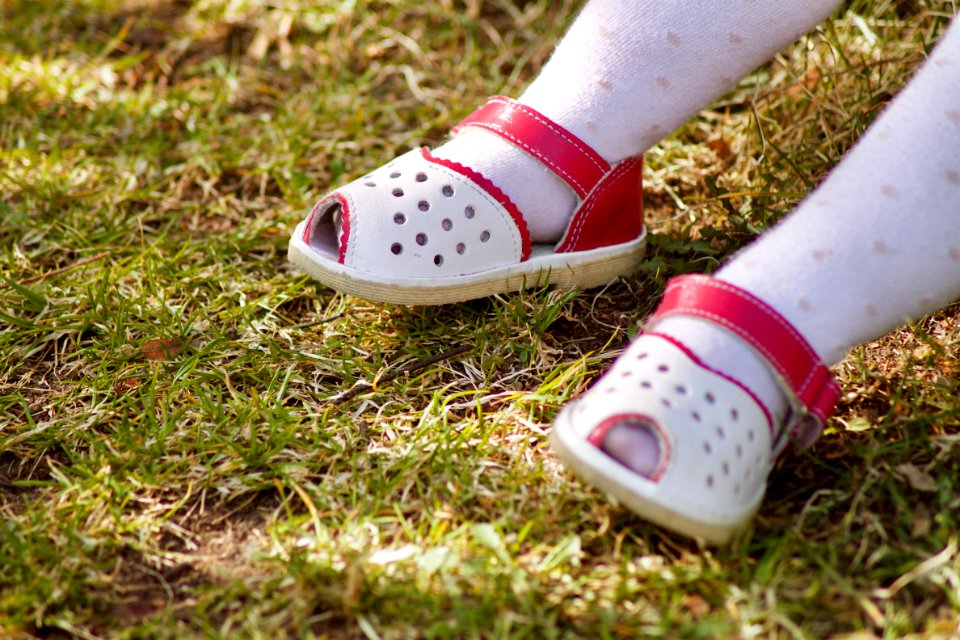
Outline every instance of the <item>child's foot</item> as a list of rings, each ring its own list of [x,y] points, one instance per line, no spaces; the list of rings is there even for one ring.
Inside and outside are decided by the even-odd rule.
[[[774,460],[792,435],[806,445],[814,440],[838,396],[838,388],[810,346],[774,310],[746,292],[718,280],[702,276],[688,276],[672,280],[647,332],[640,336],[609,371],[584,397],[568,406],[558,418],[549,440],[560,456],[575,472],[612,494],[638,514],[671,530],[721,544],[749,521],[764,495],[767,477]],[[702,352],[715,358],[725,350],[738,364],[706,362]],[[677,320],[712,324],[714,335],[703,339],[709,332]],[[676,336],[684,332],[693,339],[689,345]],[[731,374],[733,370],[745,376],[751,385]]]
[[[643,244],[640,214],[640,154],[728,89],[741,77],[826,16],[840,0],[805,0],[793,3],[672,2],[652,12],[648,3],[627,3],[616,0],[590,0],[545,67],[517,103],[495,115],[485,106],[464,132],[426,157],[406,156],[322,201],[291,242],[291,259],[322,282],[341,290],[377,300],[421,304],[452,302],[547,282],[582,288],[605,283],[637,265]],[[421,183],[405,183],[412,176],[427,178]]]
[[[289,251],[291,261],[325,284],[342,291],[373,300],[410,304],[441,304],[551,283],[570,288],[590,288],[633,271],[642,259],[645,239],[642,215],[641,158],[633,157],[612,165],[566,129],[526,106],[506,98],[494,98],[458,125],[464,135],[485,136],[524,150],[554,182],[560,179],[576,203],[571,213],[563,213],[563,235],[546,244],[534,244],[525,213],[498,185],[472,167],[424,149],[409,152],[380,169],[325,196],[294,232]],[[441,148],[449,152],[458,144],[456,140]],[[528,187],[518,188],[528,195],[535,192]]]
[[[851,346],[877,337],[908,318],[916,318],[960,296],[960,44],[960,25],[952,25],[918,74],[820,187],[787,219],[719,271],[716,278],[683,279],[669,288],[652,326],[589,393],[559,416],[551,441],[572,468],[616,496],[641,515],[672,529],[719,543],[748,521],[762,496],[773,456],[781,449],[789,432],[809,442],[831,407],[837,390],[822,362],[837,363]]]
[[[587,3],[539,75],[519,99],[587,144],[611,165],[644,152],[709,103],[730,89],[738,80],[824,18],[839,4],[839,0],[795,0],[791,3],[694,1],[658,3],[593,0]],[[517,147],[484,132],[470,131],[435,150],[436,156],[471,166],[498,185],[524,214],[533,242],[554,243],[561,237],[576,203],[575,195],[565,183]]]

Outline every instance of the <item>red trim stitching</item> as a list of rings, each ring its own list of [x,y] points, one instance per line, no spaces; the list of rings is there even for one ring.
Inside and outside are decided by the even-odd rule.
[[[583,198],[587,192],[586,188],[573,176],[559,166],[550,158],[544,155],[539,151],[498,124],[485,122],[476,122],[469,125],[470,126],[492,131],[516,145],[522,148],[564,179],[577,193],[580,198]]]
[[[681,307],[677,306],[656,315],[657,319],[680,315],[700,317],[721,325],[728,329],[749,343],[760,352],[764,357],[781,375],[786,381],[791,382],[786,370],[767,348],[754,337],[739,326],[731,322],[725,318],[714,313],[691,307]]]
[[[345,197],[338,193],[332,195],[341,203],[342,221],[340,238],[338,240],[338,250],[339,258],[338,260],[340,264],[345,264],[345,260],[348,246],[351,227],[351,220],[349,204]]]
[[[581,199],[594,188],[610,170],[610,166],[603,157],[576,136],[534,109],[504,96],[495,96],[466,117],[451,130],[455,135],[467,127],[474,127],[486,130],[499,136],[524,150],[551,170],[568,184]],[[544,149],[534,147],[529,140],[525,139],[524,130],[545,139],[549,146],[557,145],[559,154],[545,155]],[[580,178],[572,174],[570,170],[576,171]],[[548,142],[551,136],[555,142]],[[558,163],[558,158],[565,160]],[[594,174],[595,169],[600,175]]]
[[[764,302],[755,296],[726,282],[707,276],[685,276],[675,281],[673,286],[682,286],[688,282],[696,280],[699,285],[711,286],[732,293],[754,305],[787,330],[815,362],[819,362],[819,357],[805,340],[793,326]]]
[[[503,103],[518,109],[539,122],[573,145],[591,162],[604,173],[610,171],[610,166],[603,157],[569,132],[530,107],[504,96],[495,96],[489,102]]]

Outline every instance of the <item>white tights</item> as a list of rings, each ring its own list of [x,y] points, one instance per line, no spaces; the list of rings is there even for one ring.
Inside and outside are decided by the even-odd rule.
[[[840,0],[594,0],[588,2],[537,78],[519,98],[581,138],[611,163],[641,153],[687,121],[691,116],[736,85],[737,81],[828,16]],[[534,241],[555,242],[560,237],[576,203],[571,189],[540,163],[491,133],[471,130],[436,150],[436,155],[463,163],[480,171],[506,192],[522,211]]]
[[[878,336],[909,318],[916,318],[960,296],[960,26],[951,26],[925,65],[826,181],[780,224],[722,268],[716,276],[756,294],[792,322],[827,363],[836,363],[854,345]],[[520,99],[572,131],[612,162],[644,151],[735,84],[737,80],[822,20],[839,4],[838,0],[590,0],[542,72]],[[441,147],[436,154],[468,164],[489,176],[520,206],[536,241],[557,240],[575,205],[574,195],[564,183],[511,145],[483,131],[469,131]],[[698,319],[669,319],[657,328],[683,341],[709,365],[742,380],[778,415],[786,402],[767,367],[737,338]],[[658,458],[649,437],[613,428],[603,448],[640,472]]]

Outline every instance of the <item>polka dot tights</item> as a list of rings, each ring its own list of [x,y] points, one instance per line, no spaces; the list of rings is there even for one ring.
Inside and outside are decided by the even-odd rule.
[[[519,100],[567,128],[612,163],[643,152],[735,85],[738,80],[828,16],[840,0],[590,0],[579,15],[545,67]],[[471,166],[495,182],[522,210],[534,241],[553,242],[559,239],[577,202],[571,189],[531,157],[492,134],[475,130],[464,133],[435,151],[435,155]]]
[[[822,185],[782,222],[719,271],[717,277],[752,292],[779,311],[803,334],[824,361],[836,364],[852,346],[879,336],[908,319],[916,319],[960,296],[960,24],[952,25],[923,67]],[[746,383],[777,417],[783,415],[787,401],[768,369],[747,346],[726,332],[698,319],[668,319],[656,328],[684,342],[708,364]],[[657,443],[623,433],[630,425],[619,425],[609,432],[604,447],[614,458],[644,474],[648,469],[634,462],[657,459]]]

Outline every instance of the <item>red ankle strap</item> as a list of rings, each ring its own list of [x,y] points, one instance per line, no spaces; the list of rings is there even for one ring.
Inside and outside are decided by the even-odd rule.
[[[764,302],[743,289],[708,276],[688,275],[671,279],[667,285],[663,299],[651,319],[651,323],[670,316],[679,315],[698,317],[719,325],[734,333],[749,344],[768,361],[802,409],[802,415],[796,416],[792,431],[802,446],[810,445],[819,435],[824,423],[836,405],[840,391],[827,366],[821,362],[815,351],[797,330],[780,314]]]
[[[477,127],[496,134],[522,149],[537,159],[561,178],[583,199],[610,170],[610,165],[594,150],[573,134],[530,107],[505,97],[499,96],[493,98],[470,114],[453,129],[454,134],[466,127]]]

